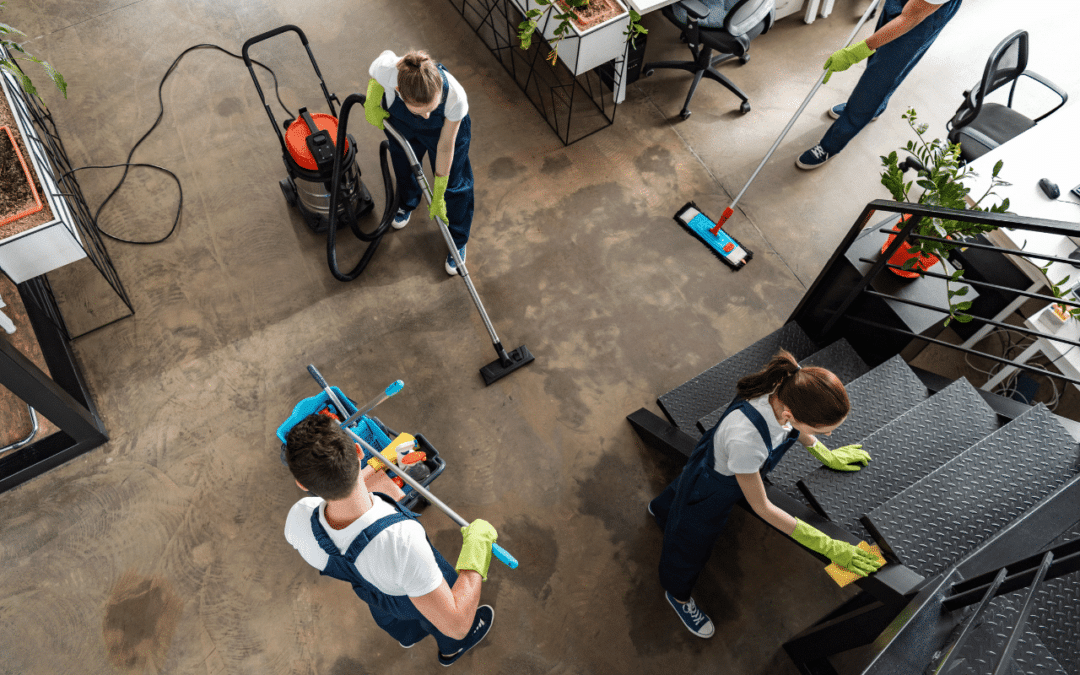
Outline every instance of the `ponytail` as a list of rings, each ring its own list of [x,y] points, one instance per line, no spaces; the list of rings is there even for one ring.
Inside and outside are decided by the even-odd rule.
[[[436,64],[425,51],[413,50],[403,56],[397,65],[398,73],[398,89],[401,96],[408,103],[419,105],[425,105],[432,102],[442,92],[442,77]]]
[[[775,392],[783,405],[787,407],[797,421],[815,427],[831,426],[843,420],[850,411],[850,402],[843,384],[833,373],[823,368],[811,366],[801,367],[789,352],[781,349],[762,370],[739,380],[737,386],[738,395],[748,400]]]

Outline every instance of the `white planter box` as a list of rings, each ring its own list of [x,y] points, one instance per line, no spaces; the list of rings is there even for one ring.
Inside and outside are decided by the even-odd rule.
[[[42,187],[43,197],[51,208],[54,219],[28,230],[0,240],[0,266],[15,283],[20,283],[86,257],[86,253],[80,244],[73,218],[64,199],[57,196],[60,191],[52,176],[52,167],[39,145],[37,132],[32,123],[20,97],[18,84],[10,74],[3,72],[0,78],[0,85],[25,143],[32,167]]]
[[[590,28],[584,32],[580,32],[575,24],[571,21],[571,33],[558,43],[558,57],[576,77],[612,60],[624,56],[627,41],[625,33],[630,20],[625,4],[619,0],[613,1],[622,9],[622,13]],[[537,32],[544,30],[543,37],[550,42],[555,39],[554,31],[560,22],[553,18],[553,13],[561,13],[562,9],[556,6],[547,11],[538,22]],[[510,0],[524,14],[531,9],[544,9],[536,4],[535,0]]]

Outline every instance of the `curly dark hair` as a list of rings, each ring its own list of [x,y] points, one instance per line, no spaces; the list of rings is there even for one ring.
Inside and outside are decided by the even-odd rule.
[[[327,500],[336,500],[346,498],[357,485],[360,469],[360,465],[354,442],[340,426],[337,420],[329,416],[316,413],[306,417],[294,426],[286,436],[285,458],[289,468],[295,478],[309,491]]]

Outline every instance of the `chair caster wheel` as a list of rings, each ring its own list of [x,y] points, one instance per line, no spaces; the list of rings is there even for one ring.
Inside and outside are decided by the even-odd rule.
[[[740,107],[740,111],[743,115],[751,111],[751,106],[748,101],[747,102],[743,102]]]
[[[687,110],[684,110],[680,112],[680,116],[682,120],[684,120],[688,119],[691,115],[691,111]]]
[[[745,54],[741,56],[740,55],[739,60],[741,64],[745,64],[750,60],[750,56],[749,54]]]
[[[655,71],[653,71],[655,70],[650,68],[644,72],[644,76],[647,77],[651,77],[653,76]]]

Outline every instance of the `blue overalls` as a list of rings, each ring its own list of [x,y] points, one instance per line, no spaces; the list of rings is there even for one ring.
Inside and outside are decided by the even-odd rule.
[[[444,198],[446,203],[448,227],[456,247],[460,249],[468,242],[474,210],[474,181],[469,155],[471,132],[470,116],[466,113],[458,128],[453,157]],[[382,103],[390,114],[390,124],[408,141],[421,165],[426,153],[430,152],[432,169],[436,162],[438,142],[445,122],[445,110],[449,84],[443,65],[437,64],[443,81],[442,99],[438,107],[426,119],[409,111],[398,94],[391,106],[386,107],[386,93]],[[389,132],[385,132],[390,141],[389,147],[395,174],[395,180],[399,197],[399,208],[409,211],[416,209],[424,197],[404,151]],[[434,187],[433,174],[428,181]]]
[[[363,530],[353,541],[343,555],[320,523],[318,508],[313,513],[311,519],[312,531],[321,548],[329,555],[329,561],[321,574],[349,582],[358,596],[368,604],[372,615],[377,624],[402,644],[411,646],[430,633],[436,638],[441,654],[452,654],[460,649],[462,641],[455,640],[443,634],[417,610],[408,596],[390,596],[378,590],[361,576],[355,565],[357,559],[368,543],[389,526],[410,519],[415,519],[415,514],[381,493],[372,493],[373,498],[380,497],[395,507],[399,513],[381,518]],[[435,558],[444,577],[449,585],[453,586],[457,579],[458,574],[436,549],[432,547]]]
[[[768,456],[760,470],[764,474],[772,470],[799,436],[798,430],[793,429],[782,443],[773,448],[766,421],[747,400],[737,399],[727,409],[715,426],[700,439],[682,473],[650,505],[657,523],[665,530],[660,561],[660,583],[678,601],[688,601],[699,575],[710,557],[714,543],[725,525],[732,507],[744,496],[735,476],[719,474],[714,468],[713,440],[718,428],[726,417],[736,411],[746,415],[761,435],[765,447],[769,448]]]
[[[871,120],[884,112],[892,95],[960,7],[962,0],[948,0],[942,6],[907,33],[880,47],[867,61],[867,67],[848,99],[843,112],[827,131],[819,144],[830,156],[839,153]],[[878,29],[901,14],[905,0],[885,0],[877,25]]]

